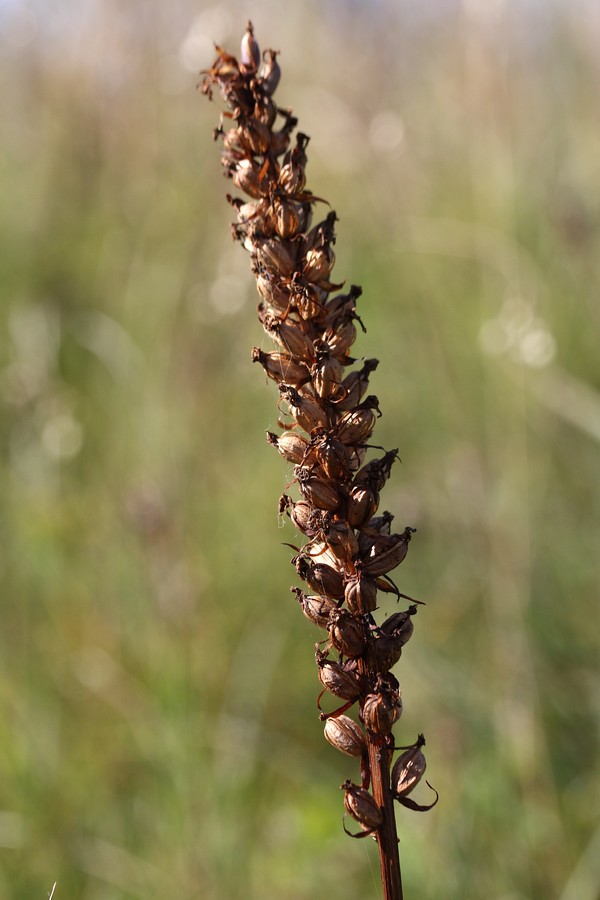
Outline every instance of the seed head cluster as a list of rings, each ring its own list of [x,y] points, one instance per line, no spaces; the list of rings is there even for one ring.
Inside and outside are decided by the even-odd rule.
[[[249,22],[238,59],[217,47],[218,57],[199,85],[209,98],[217,87],[227,107],[213,136],[222,142],[221,159],[225,175],[245,197],[226,195],[237,214],[231,233],[249,254],[259,296],[258,319],[275,346],[270,352],[254,347],[251,357],[277,385],[280,433],[267,432],[267,440],[293,468],[294,497],[284,492],[278,508],[306,539],[291,561],[305,587],[292,589],[305,616],[327,634],[314,653],[322,689],[317,702],[327,739],[338,751],[361,760],[361,785],[344,782],[346,812],[361,826],[356,838],[379,831],[384,814],[369,792],[371,780],[368,747],[395,749],[392,729],[402,714],[401,688],[392,671],[412,633],[418,603],[400,592],[389,575],[405,558],[414,530],[410,525],[394,533],[392,513],[379,511],[381,493],[399,453],[394,448],[366,461],[372,433],[380,413],[378,398],[369,392],[369,377],[378,365],[378,359],[356,359],[350,354],[360,326],[365,331],[356,309],[362,290],[353,284],[347,291],[333,278],[336,212],[331,211],[314,224],[312,219],[324,203],[306,188],[308,135],[295,131],[297,121],[290,110],[279,107],[273,98],[281,76],[276,51],[268,50],[261,56]],[[406,798],[425,770],[421,736],[399,759],[388,791],[401,803],[419,809],[425,808]],[[375,619],[380,591],[411,601],[409,607],[378,624]],[[342,702],[332,711],[324,712],[321,704],[325,694]],[[357,703],[358,722],[345,713]]]

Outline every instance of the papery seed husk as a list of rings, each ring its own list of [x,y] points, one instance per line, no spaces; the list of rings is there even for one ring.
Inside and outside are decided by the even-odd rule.
[[[366,790],[352,783],[348,780],[341,787],[345,792],[344,805],[348,813],[365,829],[370,830],[374,830],[380,827],[383,823],[383,816],[373,796]]]
[[[267,152],[269,146],[271,134],[269,127],[262,122],[252,117],[250,117],[245,123],[238,128],[238,136],[241,143],[245,147],[254,155],[261,155]]]
[[[353,485],[357,485],[367,486],[378,492],[382,490],[391,473],[392,466],[398,458],[398,450],[394,449],[385,453],[383,457],[372,460],[363,466],[356,474],[354,478]]]
[[[279,452],[287,461],[298,464],[302,462],[309,446],[307,440],[300,435],[292,431],[284,432],[279,436],[274,433],[267,431],[266,436],[268,443],[275,447]]]
[[[378,359],[367,359],[361,370],[351,372],[343,379],[342,384],[343,391],[341,395],[335,399],[338,408],[342,410],[350,410],[354,408],[359,404],[369,387],[369,374],[376,369],[379,363]]]
[[[317,394],[322,398],[334,400],[336,396],[341,390],[341,383],[343,375],[343,367],[339,360],[332,358],[322,358],[315,363],[311,369],[311,378]]]
[[[409,794],[419,782],[426,770],[426,760],[421,750],[425,740],[421,734],[416,744],[404,751],[396,760],[392,769],[391,781],[392,791],[396,800]]]
[[[312,362],[314,355],[313,343],[309,336],[303,331],[299,324],[290,322],[284,322],[267,313],[263,310],[262,324],[266,332],[295,358]]]
[[[277,107],[271,97],[262,95],[264,96],[255,97],[255,105],[253,113],[254,118],[271,129],[275,121],[277,114]]]
[[[299,575],[309,586],[316,594],[329,597],[335,600],[342,600],[344,593],[343,582],[341,574],[334,568],[324,563],[316,563],[310,562],[304,557],[299,557],[296,562],[296,569]]]
[[[260,64],[260,51],[259,46],[254,37],[252,24],[249,20],[246,27],[247,29],[241,41],[241,50],[240,61],[242,65],[249,69],[257,69]]]
[[[335,557],[343,563],[348,563],[358,554],[358,542],[355,533],[346,522],[339,521],[331,524],[325,535],[325,539],[328,547]]]
[[[308,456],[312,458],[313,454],[317,463],[329,479],[344,483],[349,480],[351,473],[351,454],[348,448],[340,441],[333,437],[329,433],[325,432],[315,436],[312,441]]]
[[[235,185],[253,198],[258,199],[263,195],[263,188],[259,179],[259,171],[250,160],[241,159],[233,171],[232,175],[232,179]]]
[[[296,388],[308,381],[310,377],[307,367],[298,362],[288,354],[276,351],[265,352],[254,346],[251,356],[253,362],[259,362],[263,368],[267,376],[278,383],[284,382]]]
[[[289,500],[286,510],[290,516],[292,522],[296,528],[306,534],[309,529],[310,521],[314,511],[314,507],[308,502],[304,500],[294,502]]]
[[[342,360],[346,358],[348,351],[355,341],[357,336],[357,332],[353,322],[349,321],[335,329],[329,328],[324,332],[323,337],[330,345],[332,354]]]
[[[298,588],[291,588],[301,605],[303,613],[308,620],[319,627],[325,629],[327,626],[331,612],[337,608],[335,601],[327,597],[310,595],[306,595]]]
[[[370,488],[351,488],[348,496],[346,516],[347,520],[352,527],[360,527],[370,520],[376,512],[379,500],[378,496]]]
[[[358,573],[348,577],[345,582],[345,601],[349,611],[354,615],[360,615],[375,611],[377,603],[377,582],[371,577],[362,573]]]
[[[273,220],[275,229],[281,238],[286,239],[293,237],[298,232],[299,224],[299,214],[297,205],[293,202],[286,199],[275,201],[273,209]]]
[[[317,508],[333,512],[339,508],[341,500],[338,492],[332,483],[312,474],[312,470],[308,467],[302,466],[297,466],[295,470],[295,475],[298,480],[300,492],[303,498]]]
[[[260,242],[258,249],[258,254],[261,264],[266,268],[271,270],[284,277],[290,276],[294,272],[296,261],[296,254],[295,250],[290,242],[284,242],[275,238],[268,238]]]
[[[362,719],[366,728],[370,731],[381,736],[386,736],[390,734],[395,723],[400,717],[402,710],[402,702],[398,692],[388,691],[384,693],[373,693],[366,696],[362,708]]]
[[[301,428],[310,434],[317,429],[327,427],[329,422],[328,412],[325,410],[316,402],[307,397],[301,396],[292,386],[285,384],[280,384],[279,389],[281,397],[285,400],[288,405],[291,414]]]
[[[315,657],[318,669],[318,676],[324,688],[334,695],[342,699],[351,700],[358,698],[360,690],[358,673],[354,671],[348,671],[338,662],[328,660],[325,653],[321,652],[317,646]]]
[[[309,250],[306,254],[302,270],[303,274],[309,281],[320,282],[327,279],[335,263],[335,254],[329,247],[321,247]]]
[[[366,649],[366,637],[364,627],[360,621],[348,612],[344,610],[336,610],[331,613],[327,628],[332,643],[339,652],[346,656],[354,658],[361,656]]]
[[[379,629],[381,633],[402,641],[402,645],[406,644],[412,635],[414,628],[412,617],[417,611],[417,606],[411,606],[407,611],[395,613],[382,623]]]
[[[406,556],[411,536],[415,529],[407,527],[403,533],[398,535],[380,536],[373,551],[367,558],[362,560],[362,570],[373,576],[380,576],[388,573],[398,566]]]
[[[264,60],[260,75],[260,83],[263,90],[267,95],[271,96],[275,91],[279,83],[281,75],[280,67],[276,59],[277,52],[272,50],[268,50],[269,57],[268,61]]]
[[[291,297],[289,292],[276,283],[272,275],[270,277],[262,273],[256,274],[256,284],[258,292],[265,303],[271,312],[271,316],[278,317],[280,313],[287,314],[290,308]]]
[[[367,664],[372,671],[383,673],[388,672],[399,660],[402,654],[403,640],[385,635],[382,635],[369,641],[366,656]]]
[[[336,434],[339,440],[346,444],[353,444],[364,443],[370,436],[374,428],[376,421],[376,415],[372,409],[359,407],[344,414],[338,422],[336,426]]]
[[[335,717],[328,718],[325,722],[324,733],[325,737],[332,746],[349,756],[356,757],[360,757],[366,750],[366,742],[364,734],[362,730],[358,724],[348,716],[342,714]]]

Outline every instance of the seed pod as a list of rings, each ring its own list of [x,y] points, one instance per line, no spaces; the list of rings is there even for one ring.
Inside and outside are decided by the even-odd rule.
[[[374,578],[360,571],[355,574],[348,577],[345,582],[345,601],[349,611],[354,615],[360,615],[372,612],[376,609],[377,601],[377,584]]]
[[[253,198],[258,199],[264,195],[265,191],[259,177],[260,171],[256,165],[251,160],[245,159],[241,159],[232,171],[232,179],[235,185]]]
[[[253,112],[253,118],[267,126],[270,131],[275,121],[277,114],[277,107],[271,97],[264,94],[258,96],[255,92],[254,96],[255,104]]]
[[[327,280],[331,272],[335,262],[335,255],[333,251],[328,245],[308,250],[306,254],[302,271],[305,278],[312,282],[321,282]]]
[[[304,616],[319,627],[326,628],[332,611],[337,608],[335,601],[328,597],[314,596],[307,596],[298,587],[289,589],[296,594],[297,599],[301,605]]]
[[[241,43],[241,50],[240,63],[248,70],[253,70],[257,69],[260,63],[260,52],[258,44],[255,39],[253,33],[253,28],[252,23],[248,20],[245,33]]]
[[[266,305],[267,309],[264,315],[274,319],[280,318],[280,314],[288,315],[290,307],[290,293],[286,288],[276,282],[276,278],[273,274],[262,269],[257,265],[254,269],[257,289],[260,296]]]
[[[253,155],[261,155],[266,153],[269,147],[271,136],[270,128],[266,124],[252,116],[247,118],[244,122],[238,129],[238,134],[239,140],[243,147]]]
[[[334,401],[339,409],[344,410],[350,410],[358,406],[369,386],[369,374],[376,369],[379,363],[378,359],[367,359],[361,369],[349,373],[342,381],[342,390]]]
[[[328,547],[335,557],[344,565],[351,561],[358,554],[358,542],[353,531],[347,523],[342,521],[337,521],[330,525],[325,533],[325,541]]]
[[[392,466],[398,458],[398,450],[394,449],[385,453],[383,457],[372,460],[363,466],[356,474],[354,478],[353,484],[358,485],[371,487],[375,492],[380,492],[383,488],[390,475]]]
[[[284,382],[294,387],[298,387],[307,382],[310,378],[308,370],[305,366],[295,361],[289,354],[276,351],[266,353],[254,346],[251,356],[253,362],[260,362],[267,376],[278,383]]]
[[[383,823],[383,816],[373,796],[366,790],[348,780],[340,788],[345,791],[344,805],[347,811],[359,824],[364,831],[364,835],[355,835],[361,837],[366,836],[377,830]]]
[[[298,556],[293,561],[299,576],[306,582],[314,593],[336,600],[342,600],[344,593],[342,575],[334,568],[324,563],[313,563],[303,556]]]
[[[376,409],[380,415],[377,396],[370,395],[353,410],[346,412],[338,422],[336,428],[337,437],[345,444],[357,444],[364,443],[372,433],[376,420]]]
[[[355,721],[346,715],[342,714],[338,716],[329,718],[325,721],[324,733],[325,737],[332,746],[349,756],[356,757],[361,757],[366,750],[366,743],[363,731]]]
[[[355,341],[357,336],[357,330],[352,320],[348,318],[348,321],[342,322],[334,328],[330,327],[323,333],[323,339],[327,341],[330,346],[332,354],[342,360],[347,359],[348,351]]]
[[[307,502],[302,500],[297,502],[292,501],[289,496],[284,494],[280,497],[279,504],[279,514],[285,512],[289,515],[292,522],[296,528],[305,534],[307,534],[311,517],[314,511],[313,507]]]
[[[290,413],[295,419],[298,425],[309,434],[319,428],[326,428],[328,425],[328,413],[319,404],[307,397],[301,396],[295,388],[286,384],[280,384],[279,387],[280,396],[288,405]]]
[[[407,526],[401,535],[380,536],[368,557],[362,560],[362,570],[373,576],[381,576],[396,568],[404,559],[407,553],[411,535],[416,529]]]
[[[295,269],[296,261],[296,251],[292,244],[275,238],[266,238],[259,243],[258,248],[258,258],[261,265],[281,276],[286,277],[291,275]]]
[[[317,319],[322,316],[324,309],[324,301],[327,296],[327,292],[318,285],[310,283],[300,279],[296,279],[290,288],[292,297],[293,306],[304,321]]]
[[[358,619],[345,610],[334,610],[331,614],[327,628],[333,645],[342,655],[354,658],[360,656],[364,652],[366,645],[366,635],[363,623]]]
[[[395,723],[400,717],[402,710],[402,703],[399,691],[387,690],[369,694],[365,699],[362,706],[362,719],[365,726],[369,731],[384,737],[390,734]]]
[[[263,65],[259,81],[264,92],[270,96],[274,93],[279,83],[281,75],[280,67],[276,60],[277,52],[272,50],[267,50],[263,56]],[[269,59],[265,60],[265,54],[269,54]]]
[[[379,500],[378,495],[368,488],[351,488],[348,496],[346,518],[351,526],[359,528],[368,522],[376,512]]]
[[[387,673],[398,661],[402,654],[403,641],[399,638],[392,637],[385,635],[381,635],[369,641],[367,651],[366,658],[369,668],[373,671],[381,673]]]
[[[259,318],[264,329],[269,336],[290,353],[294,358],[312,362],[314,358],[314,350],[312,340],[302,329],[299,324],[283,321],[267,313],[263,309],[259,309]]]
[[[284,432],[279,436],[267,430],[266,435],[267,442],[274,446],[287,461],[298,464],[302,462],[309,446],[308,441],[295,432],[291,431]]]
[[[276,231],[281,238],[286,239],[293,237],[298,232],[299,224],[299,214],[297,205],[290,200],[286,199],[275,200],[273,208],[273,223]]]
[[[297,124],[297,119],[290,115],[284,126],[278,131],[272,133],[271,140],[270,153],[271,157],[277,157],[288,151],[291,133]],[[301,229],[305,231],[306,222]],[[279,174],[277,178],[279,182]]]
[[[307,135],[298,132],[296,136],[296,145],[292,150],[288,152],[284,158],[284,163],[279,174],[278,183],[283,192],[291,196],[297,195],[303,191],[306,183],[305,169],[307,161],[305,150],[309,140]]]
[[[296,466],[294,472],[299,484],[300,493],[304,499],[318,509],[327,510],[333,512],[339,508],[341,501],[339,494],[331,482],[325,480],[314,474],[311,468],[306,466]]]
[[[392,791],[396,800],[409,794],[420,781],[426,769],[426,761],[421,749],[425,744],[424,736],[420,734],[416,743],[404,751],[396,760],[392,770],[391,781]]]
[[[327,654],[319,650],[317,645],[315,652],[315,659],[318,669],[318,677],[325,689],[339,698],[347,700],[354,700],[358,698],[360,691],[360,680],[358,671],[349,669],[337,662],[328,660]]]
[[[340,393],[343,374],[343,367],[339,360],[330,354],[329,346],[323,341],[319,340],[314,342],[314,348],[317,360],[311,368],[311,378],[317,395],[323,398],[334,400],[335,396]]]
[[[398,640],[401,640],[403,645],[406,644],[412,635],[414,628],[412,617],[417,611],[417,605],[412,605],[407,611],[395,613],[383,622],[379,629],[381,634],[392,637]]]
[[[351,475],[351,456],[347,447],[340,441],[333,437],[327,431],[313,435],[307,457],[307,462],[313,460],[323,471],[328,478],[339,483],[344,483],[348,481]]]

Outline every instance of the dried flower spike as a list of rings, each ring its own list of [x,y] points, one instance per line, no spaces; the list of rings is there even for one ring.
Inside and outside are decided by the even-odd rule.
[[[376,623],[380,593],[404,597],[388,575],[404,561],[415,528],[391,533],[392,513],[378,514],[380,496],[399,454],[396,448],[368,461],[371,437],[381,413],[377,397],[369,391],[369,378],[379,364],[376,358],[357,362],[350,354],[357,337],[357,325],[366,331],[355,307],[363,289],[353,284],[347,293],[340,293],[343,282],[334,277],[336,212],[332,211],[313,223],[321,202],[307,187],[308,135],[293,131],[298,123],[290,111],[277,105],[274,99],[281,75],[277,52],[269,49],[261,55],[250,21],[242,40],[240,61],[218,48],[218,57],[201,82],[201,91],[211,99],[216,87],[225,101],[229,129],[217,128],[214,137],[222,140],[223,173],[245,197],[226,196],[237,214],[231,233],[249,255],[259,297],[258,319],[274,345],[271,350],[252,349],[252,359],[277,386],[280,433],[267,432],[267,440],[294,470],[278,506],[306,540],[291,560],[308,591],[292,588],[306,618],[328,633],[326,650],[317,649],[315,657],[322,689],[317,701],[327,741],[345,755],[360,759],[361,787],[348,780],[343,784],[345,812],[357,821],[361,830],[354,838],[373,834],[378,842],[384,900],[402,900],[402,888],[393,799],[412,809],[424,809],[407,796],[425,771],[421,738],[400,756],[389,774],[394,741],[392,731],[402,712],[400,686],[391,671],[412,633],[416,605]],[[324,693],[345,702],[331,712],[324,712],[320,703]],[[361,725],[344,713],[356,703]]]

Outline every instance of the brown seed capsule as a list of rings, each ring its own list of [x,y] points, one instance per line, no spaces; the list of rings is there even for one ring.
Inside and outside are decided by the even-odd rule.
[[[421,749],[425,742],[424,736],[420,734],[416,743],[404,751],[396,760],[392,770],[391,781],[392,791],[396,800],[409,794],[421,779],[426,769],[426,761]]]
[[[337,407],[342,410],[350,410],[358,406],[367,390],[369,385],[369,374],[377,368],[379,361],[375,359],[367,359],[364,364],[361,370],[351,372],[342,380],[342,391],[335,399]]]
[[[275,319],[282,315],[285,317],[289,313],[291,300],[289,291],[276,282],[276,277],[271,273],[257,268],[255,273],[256,275],[256,285],[259,294],[266,305],[266,313],[271,319]]]
[[[395,613],[383,622],[379,629],[380,633],[402,641],[402,645],[406,644],[412,635],[414,628],[412,617],[417,611],[417,605],[412,605],[407,611]]]
[[[348,498],[346,518],[351,526],[359,528],[368,522],[376,512],[379,500],[378,495],[368,488],[359,488],[351,488]]]
[[[397,663],[402,654],[403,640],[385,635],[381,635],[369,641],[366,656],[368,666],[373,671],[381,673],[386,673]]]
[[[325,532],[325,541],[329,549],[332,553],[342,564],[346,564],[354,559],[358,552],[358,542],[354,532],[346,522],[342,521],[337,521],[330,525]]]
[[[315,660],[317,664],[319,678],[324,688],[337,697],[347,700],[354,700],[358,698],[360,691],[360,679],[358,671],[349,669],[337,662],[326,659],[328,654],[319,650],[317,645],[315,652]]]
[[[302,556],[298,556],[293,561],[299,576],[306,582],[314,593],[336,600],[342,600],[344,593],[342,575],[334,568],[324,563],[315,563]]]
[[[281,238],[285,239],[293,237],[298,231],[300,218],[297,204],[287,199],[275,200],[273,208],[273,223],[276,231]]]
[[[327,246],[312,249],[307,251],[302,270],[304,277],[308,280],[314,282],[320,282],[328,279],[335,262],[335,255],[332,249]]]
[[[380,692],[367,695],[362,705],[362,719],[365,726],[368,730],[381,736],[386,736],[390,734],[395,723],[400,717],[402,710],[402,703],[399,692],[388,689]]]
[[[357,723],[348,716],[341,714],[339,716],[328,718],[325,723],[324,731],[325,737],[332,746],[349,756],[356,757],[360,757],[366,750],[366,743],[363,731]]]
[[[337,423],[336,428],[337,437],[345,444],[357,444],[364,443],[370,436],[374,428],[377,416],[374,410],[378,410],[378,400],[375,396],[371,395],[353,410],[346,412]]]
[[[314,435],[311,441],[309,451],[307,455],[307,463],[315,462],[323,471],[328,478],[335,481],[345,483],[351,478],[351,454],[348,448],[342,442],[331,436],[330,432],[324,431]]]
[[[375,611],[377,603],[377,584],[374,578],[360,571],[353,575],[349,576],[345,582],[345,601],[349,611],[354,615],[360,615]]]
[[[328,412],[325,410],[316,402],[307,397],[301,396],[295,388],[286,384],[279,384],[280,397],[287,403],[290,413],[301,428],[310,434],[317,429],[322,428],[327,428],[329,421]]]
[[[252,155],[261,155],[267,152],[270,143],[271,133],[268,126],[254,117],[249,117],[238,129],[238,138],[243,147]]]
[[[298,600],[301,605],[304,616],[319,627],[326,628],[328,623],[330,614],[336,607],[335,601],[330,598],[318,596],[307,596],[298,588],[291,588],[291,591],[295,593]]]
[[[284,494],[280,497],[279,504],[279,514],[286,512],[290,517],[294,526],[303,533],[307,534],[310,527],[310,522],[314,509],[311,504],[303,500],[295,502],[288,496]]]
[[[253,117],[271,129],[275,121],[277,114],[277,107],[271,97],[266,95],[256,96],[256,92],[254,96],[255,102],[253,113]]]
[[[331,355],[329,347],[325,342],[319,340],[314,342],[314,348],[317,360],[311,368],[311,378],[317,395],[323,398],[334,400],[336,395],[340,393],[343,374],[343,366],[340,361]]]
[[[367,558],[362,560],[362,569],[368,574],[375,576],[380,576],[388,573],[398,566],[406,556],[411,535],[416,530],[408,526],[401,535],[381,535]]]
[[[335,328],[328,328],[323,334],[323,339],[327,341],[330,346],[332,354],[337,357],[342,361],[346,359],[350,348],[356,340],[357,334],[356,328],[352,320],[341,323]]]
[[[302,466],[296,466],[294,472],[299,484],[300,493],[304,499],[318,509],[327,510],[333,512],[339,508],[341,500],[338,492],[331,482],[325,480],[317,475],[315,475],[310,467]]]
[[[297,195],[303,191],[306,183],[305,169],[307,161],[305,150],[309,140],[308,136],[298,131],[296,138],[296,145],[292,150],[288,152],[284,158],[284,163],[279,174],[278,183],[283,192],[291,196]]]
[[[398,458],[398,450],[394,449],[385,453],[382,457],[371,460],[367,463],[356,473],[353,483],[357,485],[369,486],[374,490],[378,492],[382,490],[391,473],[392,466]]]
[[[257,251],[259,262],[264,268],[284,277],[290,276],[294,271],[296,263],[296,251],[292,244],[275,238],[267,238],[259,242]]]
[[[263,310],[259,310],[259,318],[266,333],[295,358],[312,362],[314,358],[313,342],[297,323],[285,322],[267,313]]]
[[[264,188],[260,180],[260,170],[253,162],[247,159],[241,159],[232,171],[232,179],[235,185],[251,197],[258,199],[265,193]]]
[[[251,356],[252,361],[260,363],[268,377],[279,383],[283,382],[294,387],[298,387],[307,382],[310,378],[308,370],[304,365],[295,361],[289,354],[276,351],[266,353],[254,346]]]
[[[343,655],[353,658],[361,656],[365,650],[367,642],[363,623],[358,619],[345,610],[333,610],[327,628],[333,646]]]
[[[383,816],[373,796],[366,790],[354,784],[348,779],[340,788],[345,791],[344,805],[347,811],[360,825],[366,832],[371,833],[380,827],[383,823]]]
[[[271,432],[267,431],[266,436],[268,443],[275,447],[286,460],[293,463],[302,463],[308,448],[308,441],[295,432],[291,431],[284,432],[279,436]]]
[[[260,52],[258,44],[255,39],[253,33],[253,28],[252,23],[248,20],[245,33],[241,43],[241,48],[240,63],[248,70],[256,70],[260,64]]]
[[[259,82],[262,88],[265,93],[270,96],[274,93],[279,83],[281,75],[280,67],[276,60],[277,52],[272,50],[267,50],[263,55],[263,66],[261,70]],[[269,58],[265,59],[267,53]]]

